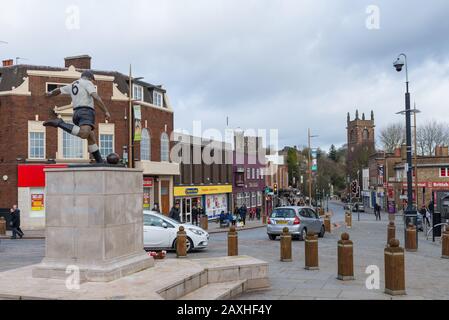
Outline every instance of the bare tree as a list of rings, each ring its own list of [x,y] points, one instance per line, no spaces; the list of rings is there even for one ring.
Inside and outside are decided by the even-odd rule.
[[[385,152],[394,152],[395,149],[401,147],[401,145],[405,143],[405,129],[403,123],[393,123],[383,128],[380,132],[380,140],[383,146]]]
[[[435,155],[435,147],[442,145],[449,145],[449,131],[448,124],[444,123],[440,123],[434,120],[431,120],[422,125],[417,128],[417,142],[418,154],[423,155],[428,155],[430,156]]]

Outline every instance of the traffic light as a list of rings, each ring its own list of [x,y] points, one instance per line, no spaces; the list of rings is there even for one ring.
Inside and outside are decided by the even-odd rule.
[[[273,191],[276,195],[278,190],[277,187],[278,187],[276,182],[273,187]]]
[[[352,181],[351,186],[351,190],[352,194],[356,195],[358,192],[357,193],[358,189],[358,185],[357,181]]]

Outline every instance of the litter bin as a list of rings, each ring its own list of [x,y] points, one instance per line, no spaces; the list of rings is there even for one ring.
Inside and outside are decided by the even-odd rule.
[[[415,210],[409,210],[411,211],[406,211],[404,215],[404,225],[405,239],[407,236],[407,231],[406,233],[407,227],[410,223],[413,224],[418,230],[418,212]],[[418,232],[416,232],[416,243],[418,247]]]

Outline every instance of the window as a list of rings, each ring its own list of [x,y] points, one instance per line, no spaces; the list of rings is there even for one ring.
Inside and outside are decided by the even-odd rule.
[[[72,135],[64,131],[63,132],[63,158],[66,159],[84,159],[83,144],[83,140],[80,138]]]
[[[250,201],[251,203],[251,193],[247,192],[245,194],[245,203],[246,207],[250,207],[251,206]]]
[[[155,91],[153,93],[153,104],[160,107],[163,107],[163,97],[162,93]]]
[[[440,177],[449,177],[449,168],[440,168]]]
[[[161,137],[161,161],[164,162],[169,162],[169,139],[167,134],[165,133],[163,133]]]
[[[151,142],[149,132],[147,129],[143,129],[142,131],[141,146],[141,160],[144,161],[151,161]]]
[[[257,194],[257,206],[260,207],[262,206],[263,200],[263,193],[260,191],[258,191]]]
[[[58,88],[60,88],[68,84],[54,83],[46,83],[46,91],[49,92],[50,92]]]
[[[29,135],[29,158],[32,159],[44,159],[45,157],[45,133],[43,132],[30,132]]]
[[[369,131],[366,129],[364,129],[362,134],[363,136],[363,140],[368,140],[369,138]]]
[[[143,101],[143,87],[139,85],[133,85],[133,98],[134,100]]]
[[[100,134],[100,140],[99,138],[100,146],[100,151],[102,155],[107,156],[112,153],[114,152],[114,136],[111,134]]]
[[[255,169],[253,168],[251,168],[251,175],[252,179],[255,179]]]
[[[257,194],[256,192],[252,192],[251,197],[252,197],[251,204],[252,207],[256,207],[257,205]]]
[[[251,179],[251,169],[249,168],[247,168],[247,180]]]

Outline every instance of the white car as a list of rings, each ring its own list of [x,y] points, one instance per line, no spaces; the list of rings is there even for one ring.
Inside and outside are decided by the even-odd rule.
[[[187,237],[187,250],[190,252],[195,249],[202,249],[207,248],[209,239],[209,234],[201,228],[190,224],[183,224],[170,218],[153,211],[144,211],[144,248],[147,250],[176,250],[176,245],[177,233],[182,225],[185,229]]]

